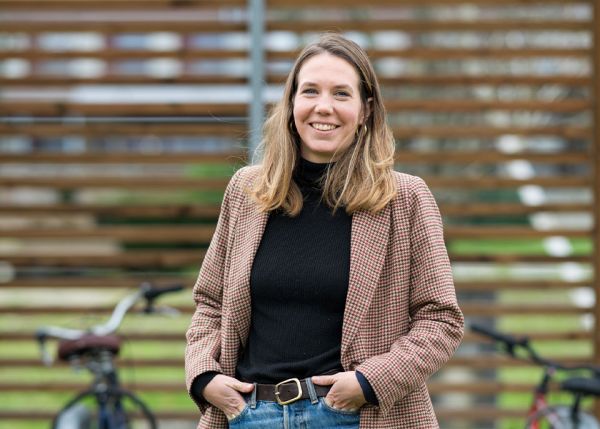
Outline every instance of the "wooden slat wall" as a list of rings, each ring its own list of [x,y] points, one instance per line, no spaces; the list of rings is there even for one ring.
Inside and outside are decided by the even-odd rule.
[[[80,320],[81,314],[104,314],[124,290],[149,277],[163,283],[182,280],[190,287],[214,227],[219,198],[229,173],[245,161],[246,107],[244,96],[218,99],[208,92],[176,98],[180,88],[235,88],[241,95],[248,80],[245,1],[155,1],[133,2],[0,0],[0,83],[6,91],[0,94],[0,280],[0,321],[0,338],[5,347],[18,349],[0,357],[0,364],[11,371],[39,367],[30,339],[35,322]],[[593,127],[598,81],[594,74],[594,20],[591,0],[520,1],[463,3],[457,0],[403,1],[326,0],[306,1],[271,0],[267,7],[267,81],[276,91],[302,44],[320,30],[342,30],[366,47],[377,68],[398,146],[397,169],[422,176],[435,192],[446,223],[446,239],[455,270],[457,290],[468,321],[478,320],[533,336],[536,345],[567,362],[599,361],[597,333],[589,319],[599,311],[592,298],[598,258],[591,253],[599,238],[591,232],[597,218],[597,132]],[[522,421],[533,380],[514,372],[529,367],[490,353],[481,355],[481,338],[468,333],[454,360],[429,382],[443,428],[488,428],[498,421]],[[192,310],[188,295],[171,300],[183,313],[182,322],[161,330],[146,329],[142,321],[125,326],[134,356],[137,344],[163,344],[176,351],[183,347],[182,333]],[[80,97],[82,89],[93,87],[108,90],[117,85],[147,85],[148,92],[169,86],[163,97],[148,101],[132,98],[91,102]],[[50,49],[42,43],[49,32],[69,33],[81,31],[98,35],[97,48],[87,51]],[[0,391],[26,395],[39,390],[70,392],[74,383],[54,380],[24,384],[2,375]],[[123,360],[123,366],[181,371],[182,357],[176,352]],[[181,376],[148,378],[135,384],[136,391],[182,396]],[[121,73],[124,63],[159,60],[180,62],[180,71],[167,74]],[[125,34],[157,37],[159,31],[178,41],[170,46],[124,48]],[[0,419],[45,421],[53,411],[0,406]],[[60,71],[59,62],[90,59],[104,64],[104,72],[84,76]],[[181,409],[150,402],[164,419],[194,420],[193,404]],[[209,67],[223,60],[241,61],[225,71]],[[78,292],[89,291],[96,299],[92,302]]]

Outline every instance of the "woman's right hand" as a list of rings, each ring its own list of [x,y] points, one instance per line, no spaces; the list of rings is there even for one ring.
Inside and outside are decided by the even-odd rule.
[[[203,395],[204,399],[214,406],[220,409],[227,417],[230,420],[242,412],[246,405],[245,401],[240,393],[249,393],[255,388],[253,384],[242,382],[236,379],[222,374],[218,374],[207,384],[203,391]]]

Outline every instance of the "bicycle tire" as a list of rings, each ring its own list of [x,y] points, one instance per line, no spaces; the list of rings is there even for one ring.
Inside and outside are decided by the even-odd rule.
[[[578,412],[579,419],[579,423],[576,428],[574,426],[571,420],[571,411],[570,407],[564,406],[552,406],[540,410],[527,420],[525,429],[534,429],[537,422],[537,429],[600,429],[600,424],[593,415],[580,411]]]
[[[89,389],[79,393],[68,402],[58,413],[52,421],[52,429],[106,429],[99,426],[97,395],[94,389]],[[156,418],[144,402],[131,392],[120,389],[109,395],[113,398],[118,396],[120,406],[125,408],[125,413],[126,421],[118,427],[114,429],[157,429],[157,425]]]

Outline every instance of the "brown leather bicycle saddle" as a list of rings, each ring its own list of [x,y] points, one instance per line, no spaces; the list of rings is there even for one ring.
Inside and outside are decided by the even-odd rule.
[[[109,351],[115,355],[119,353],[121,341],[120,338],[114,335],[100,336],[89,334],[75,340],[62,340],[59,342],[57,355],[60,360],[69,360],[69,358],[75,355],[81,355],[99,350],[105,350]]]
[[[594,378],[572,378],[564,381],[561,384],[562,389],[576,394],[581,394],[587,396],[593,396],[600,397],[600,379]]]

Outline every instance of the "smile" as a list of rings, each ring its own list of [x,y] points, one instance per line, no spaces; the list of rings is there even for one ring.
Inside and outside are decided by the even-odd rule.
[[[320,131],[330,131],[338,127],[338,126],[333,124],[315,123],[310,123],[311,127]]]

